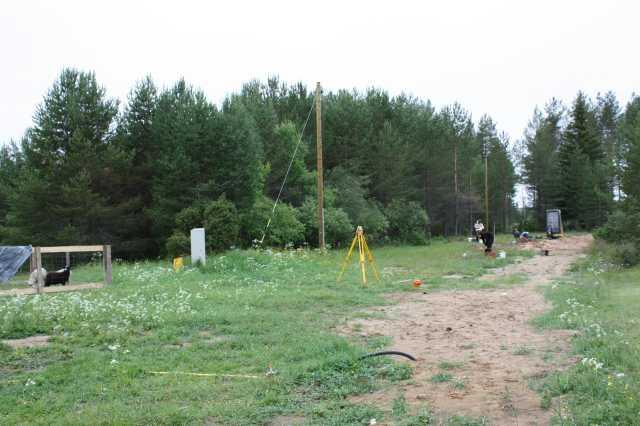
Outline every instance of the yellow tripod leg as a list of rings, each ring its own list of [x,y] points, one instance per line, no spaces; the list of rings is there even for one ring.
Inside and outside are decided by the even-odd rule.
[[[376,267],[374,261],[373,255],[369,248],[367,243],[363,236],[364,245],[368,259],[368,260],[372,267],[374,274],[375,277],[378,282],[380,281],[380,278]]]
[[[344,260],[339,274],[337,280],[337,282],[339,282],[345,270],[349,260],[350,259],[358,237],[356,235],[353,240],[347,255]]]
[[[365,258],[365,250],[364,246],[363,237],[362,235],[358,235],[359,257],[359,258],[362,274],[363,285],[366,285],[367,281],[366,279]]]

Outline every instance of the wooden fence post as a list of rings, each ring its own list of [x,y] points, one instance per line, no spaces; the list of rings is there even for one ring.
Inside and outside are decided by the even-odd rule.
[[[112,270],[111,249],[111,245],[104,245],[103,250],[103,256],[105,276],[105,284],[112,284]]]
[[[34,253],[35,255],[36,260],[37,282],[37,286],[36,290],[38,294],[41,294],[44,286],[44,277],[41,271],[42,267],[42,263],[40,247],[35,247]]]
[[[37,266],[36,258],[35,253],[35,247],[32,247],[32,252],[30,260],[30,269],[29,271],[30,273],[36,270]]]

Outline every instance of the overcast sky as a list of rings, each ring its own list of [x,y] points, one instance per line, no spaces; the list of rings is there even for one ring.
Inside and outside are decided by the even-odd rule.
[[[319,80],[326,89],[380,87],[394,94],[404,92],[432,101],[437,108],[458,101],[471,112],[475,121],[486,112],[513,138],[520,138],[536,104],[541,106],[553,96],[569,103],[580,88],[591,95],[613,89],[624,104],[633,92],[640,92],[640,2],[632,1],[399,1],[190,1],[4,1],[0,9],[0,143],[19,138],[31,123],[33,111],[64,66],[93,71],[110,96],[123,100],[135,82],[149,73],[160,87],[169,85],[181,77],[202,90],[216,103],[251,79],[277,75],[286,82],[304,81],[311,89]]]

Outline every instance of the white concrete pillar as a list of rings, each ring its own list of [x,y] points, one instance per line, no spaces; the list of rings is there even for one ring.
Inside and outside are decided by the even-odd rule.
[[[199,262],[203,265],[207,264],[206,263],[205,236],[205,232],[204,228],[195,228],[190,231],[191,243],[191,258],[192,264],[196,264]]]

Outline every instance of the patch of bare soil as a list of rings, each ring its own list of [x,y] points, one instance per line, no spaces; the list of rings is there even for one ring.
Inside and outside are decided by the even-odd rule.
[[[305,422],[305,418],[301,416],[278,416],[271,421],[268,425],[275,426],[292,426],[303,425]]]
[[[539,395],[529,387],[530,379],[543,377],[550,372],[564,368],[574,361],[566,357],[572,333],[568,331],[539,331],[529,324],[530,320],[547,310],[549,306],[538,287],[565,273],[570,266],[592,242],[590,234],[545,242],[550,256],[539,256],[492,271],[484,280],[517,273],[527,275],[528,280],[525,284],[503,289],[405,293],[392,296],[398,303],[394,306],[375,309],[385,313],[387,318],[358,320],[346,326],[345,333],[361,336],[385,335],[393,338],[392,349],[412,353],[417,359],[412,383],[352,398],[353,402],[371,403],[381,407],[390,408],[394,398],[403,393],[408,403],[415,406],[426,404],[442,419],[452,415],[486,416],[493,425],[530,425],[549,424],[552,413],[541,408]],[[449,374],[452,378],[440,376],[439,380],[433,376],[440,373]]]
[[[65,292],[88,289],[96,289],[101,288],[105,285],[102,283],[87,283],[83,284],[73,284],[62,286],[63,285],[46,287],[42,289],[44,293],[50,293]],[[18,288],[0,291],[0,297],[5,296],[30,295],[37,294],[36,289],[31,287],[27,287],[25,288]]]
[[[3,340],[2,342],[7,345],[14,349],[23,348],[40,347],[44,347],[49,345],[50,336],[46,335],[36,335],[21,339],[17,339]]]

